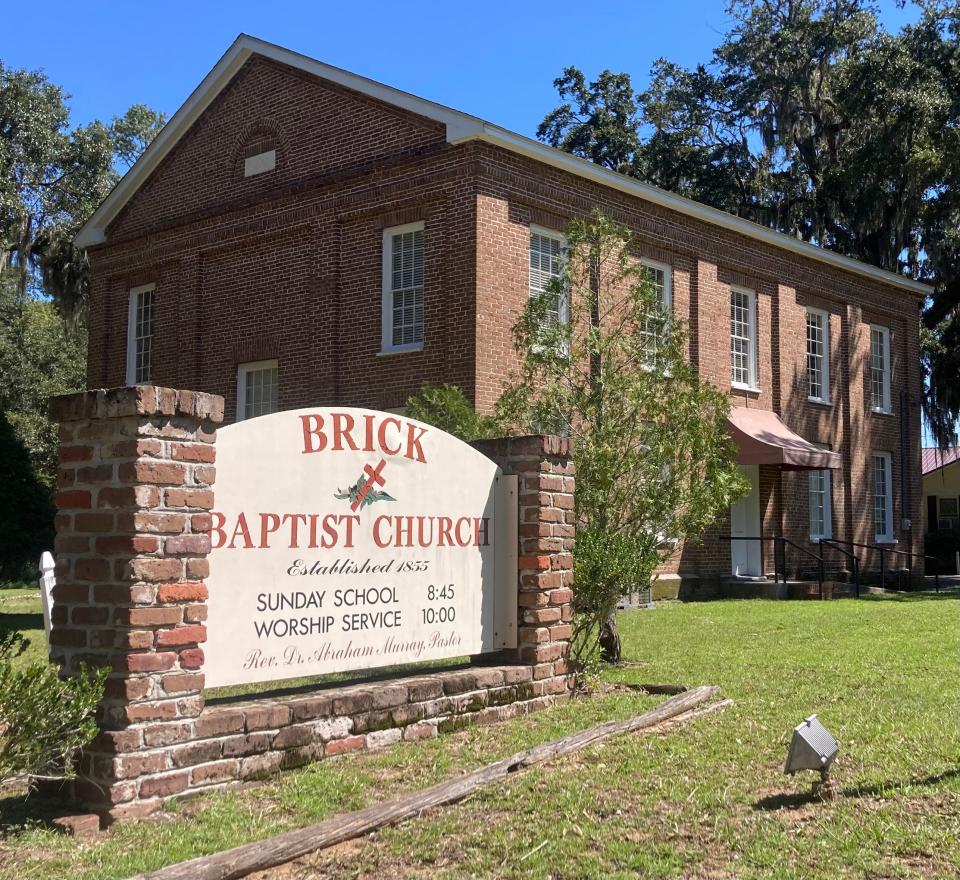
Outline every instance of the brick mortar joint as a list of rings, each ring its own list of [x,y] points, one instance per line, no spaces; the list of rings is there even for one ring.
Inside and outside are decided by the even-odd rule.
[[[51,420],[62,423],[97,420],[136,418],[142,419],[156,416],[193,418],[199,423],[208,422],[216,425],[224,420],[224,400],[222,396],[204,392],[181,390],[161,386],[139,385],[94,389],[53,397],[48,404]]]

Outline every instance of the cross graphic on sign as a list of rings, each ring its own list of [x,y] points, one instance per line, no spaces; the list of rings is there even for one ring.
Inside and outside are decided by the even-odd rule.
[[[367,476],[366,482],[360,491],[356,499],[351,505],[351,510],[356,511],[374,486],[375,485],[384,485],[385,481],[381,474],[385,466],[385,459],[381,459],[380,463],[373,469],[368,463],[364,467],[364,472]]]

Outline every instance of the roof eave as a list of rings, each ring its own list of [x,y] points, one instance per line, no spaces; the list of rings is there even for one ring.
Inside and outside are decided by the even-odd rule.
[[[930,296],[934,290],[931,285],[888,271],[792,237],[747,220],[626,176],[487,122],[464,129],[458,137],[450,139],[453,144],[469,140],[481,140],[606,186],[713,225],[725,228],[771,245],[899,288],[921,297]]]
[[[144,183],[183,135],[254,53],[305,71],[446,125],[446,140],[453,145],[478,139],[679,213],[771,245],[924,297],[931,295],[931,286],[813,245],[607,169],[478,118],[410,94],[359,75],[323,63],[280,46],[241,33],[73,239],[78,248],[87,248],[107,242],[106,230],[140,186]]]
[[[79,248],[86,248],[106,242],[106,230],[128,201],[160,163],[187,130],[254,52],[247,36],[241,35],[229,48],[154,139],[134,164],[120,180],[74,238],[74,244]]]

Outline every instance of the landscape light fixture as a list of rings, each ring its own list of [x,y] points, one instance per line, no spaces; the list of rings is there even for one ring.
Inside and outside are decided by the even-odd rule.
[[[836,792],[829,778],[829,771],[838,753],[838,746],[835,740],[814,714],[807,718],[794,729],[784,771],[787,775],[802,770],[814,770],[820,772],[820,780],[813,783],[813,794],[826,799],[832,798]]]

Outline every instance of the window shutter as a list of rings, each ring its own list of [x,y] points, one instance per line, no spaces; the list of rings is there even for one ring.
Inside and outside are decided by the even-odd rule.
[[[938,509],[937,505],[938,501],[938,497],[934,495],[930,495],[927,499],[927,530],[930,531],[936,529],[938,525]]]

